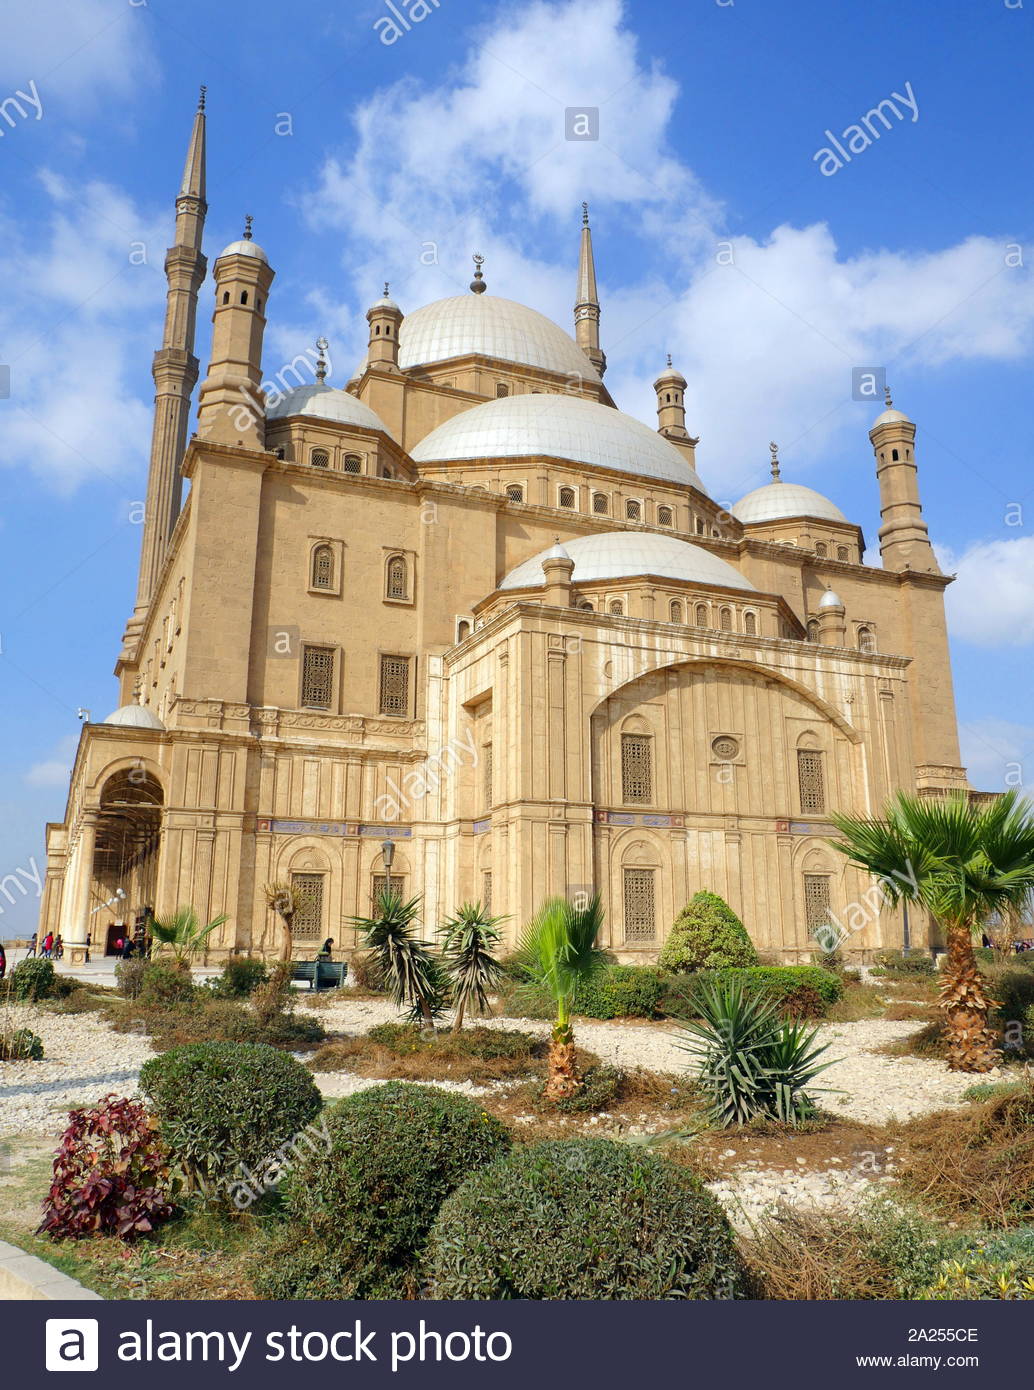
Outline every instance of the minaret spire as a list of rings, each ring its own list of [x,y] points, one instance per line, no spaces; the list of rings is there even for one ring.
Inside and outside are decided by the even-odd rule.
[[[575,310],[576,341],[602,377],[606,368],[606,358],[600,347],[599,325],[600,321],[600,305],[598,295],[591,233],[587,203],[582,202],[582,226]]]
[[[122,660],[133,660],[135,649],[167,550],[170,535],[179,513],[182,487],[180,467],[185,449],[192,394],[200,367],[194,353],[198,292],[206,273],[206,260],[201,251],[206,211],[206,89],[201,87],[176,204],[175,238],[166,255],[167,300],[162,345],[153,357],[152,372],[155,384],[155,404],[138,589],[135,611],[126,631]]]

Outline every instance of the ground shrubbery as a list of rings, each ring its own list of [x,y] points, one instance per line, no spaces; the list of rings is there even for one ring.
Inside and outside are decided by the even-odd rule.
[[[757,952],[742,922],[720,896],[705,890],[696,893],[676,919],[660,953],[658,964],[664,970],[680,973],[757,965]]]
[[[208,989],[215,997],[230,999],[244,999],[250,997],[259,986],[267,983],[270,974],[264,960],[247,957],[232,957],[224,964],[221,974],[206,985]]]
[[[540,1069],[546,1050],[545,1041],[523,1032],[477,1027],[429,1035],[417,1024],[391,1022],[375,1026],[365,1035],[329,1043],[316,1053],[309,1064],[315,1072],[346,1069],[373,1076],[428,1081],[445,1078],[484,1081],[524,1076]]]
[[[1034,1261],[1018,1262],[998,1262],[985,1259],[947,1260],[941,1266],[936,1278],[928,1289],[916,1297],[924,1301],[991,1300],[1034,1300]]]
[[[288,1141],[313,1121],[322,1108],[322,1098],[309,1073],[296,1059],[273,1047],[248,1043],[207,1042],[178,1047],[144,1063],[139,1084],[158,1115],[162,1136],[192,1187],[213,1193],[222,1188],[225,1198],[241,1174],[242,1165],[249,1171],[266,1163]]]
[[[282,1186],[287,1212],[297,1227],[312,1235],[316,1255],[266,1269],[257,1276],[262,1296],[281,1298],[369,1298],[402,1297],[414,1290],[415,1272],[429,1230],[443,1200],[474,1171],[508,1151],[511,1141],[508,1128],[467,1098],[433,1088],[393,1082],[343,1099],[325,1113],[330,1148],[310,1153],[295,1164]],[[329,1286],[323,1271],[324,1254],[335,1275]]]
[[[574,995],[574,1008],[577,1013],[594,1019],[611,1019],[625,1017],[653,1018],[658,1014],[658,1007],[666,989],[667,975],[658,967],[613,964],[590,980],[579,986]]]
[[[23,1028],[0,1034],[0,1061],[41,1060],[44,1055],[44,1046],[39,1036],[27,1028]]]
[[[17,1002],[29,1002],[52,997],[56,991],[56,974],[52,960],[36,957],[30,957],[18,962],[11,973],[10,980],[10,991]]]
[[[747,1276],[722,1207],[689,1171],[633,1147],[605,1140],[551,1141],[522,1147],[470,1176],[443,1204],[431,1231],[425,1263],[433,1297],[447,1299],[607,1299],[626,1300],[735,1298],[748,1296]]]
[[[843,984],[839,977],[816,966],[756,966],[742,969],[727,969],[704,973],[699,977],[700,985],[739,986],[745,995],[752,997],[763,995],[779,1005],[780,1012],[791,1017],[822,1017],[843,995]]]
[[[925,952],[911,951],[907,956],[899,949],[881,951],[876,954],[872,973],[877,976],[904,977],[931,977],[937,974],[935,963],[931,956]]]

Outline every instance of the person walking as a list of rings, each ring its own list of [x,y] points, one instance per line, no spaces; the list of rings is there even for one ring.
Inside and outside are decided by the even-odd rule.
[[[54,943],[53,952],[54,959],[60,960],[63,959],[63,940],[61,934],[58,934],[55,939]]]
[[[44,938],[42,949],[42,957],[45,959],[51,959],[54,938],[52,933],[48,932]]]
[[[31,936],[26,958],[35,957],[37,952],[37,934],[35,931]]]

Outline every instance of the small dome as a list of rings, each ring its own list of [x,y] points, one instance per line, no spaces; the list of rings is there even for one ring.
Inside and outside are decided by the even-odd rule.
[[[675,368],[669,364],[660,374],[656,379],[654,383],[655,388],[668,383],[685,388],[688,384],[685,377]]]
[[[575,562],[574,583],[625,578],[641,575],[751,591],[755,587],[728,562],[699,546],[674,537],[637,532],[610,532],[575,538],[567,543],[567,554]],[[542,562],[551,552],[543,552],[519,564],[504,577],[498,587],[504,590],[543,585]]]
[[[347,392],[321,383],[296,387],[267,407],[267,422],[297,415],[349,424],[388,433],[387,427],[376,413],[361,400]]]
[[[374,310],[380,309],[384,309],[396,312],[401,314],[400,306],[393,300],[389,297],[382,297],[373,303],[367,312],[368,317]]]
[[[751,491],[732,507],[732,513],[743,525],[755,525],[799,516],[850,524],[842,512],[828,499],[813,489],[803,485],[776,481]]]
[[[155,713],[145,706],[135,703],[130,703],[119,708],[107,717],[103,722],[108,725],[165,731],[165,725]]]
[[[894,423],[904,423],[909,424],[913,423],[907,415],[895,408],[891,407],[883,411],[874,422],[872,429],[874,430],[885,424]]]
[[[240,239],[227,246],[220,254],[219,259],[232,255],[239,255],[250,256],[268,264],[268,258],[262,247],[252,240],[248,239]]]
[[[558,540],[549,550],[542,555],[542,562],[555,559],[570,560],[572,556]]]
[[[830,588],[828,588],[819,600],[818,608],[821,610],[826,610],[838,608],[843,609],[844,603],[838,594]]]

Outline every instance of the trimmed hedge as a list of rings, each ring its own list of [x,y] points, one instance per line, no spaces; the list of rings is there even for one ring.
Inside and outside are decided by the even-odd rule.
[[[523,1299],[538,1300],[637,1300],[742,1298],[748,1296],[747,1276],[728,1221],[720,1205],[688,1170],[628,1145],[600,1139],[546,1142],[522,1147],[471,1176],[444,1202],[431,1230],[425,1263],[433,1298],[456,1300]]]
[[[918,951],[911,951],[907,957],[900,949],[880,951],[876,956],[874,962],[874,973],[894,976],[933,977],[937,972],[935,963],[929,954]]]
[[[728,985],[737,983],[747,995],[763,993],[776,1000],[783,1009],[798,1016],[823,1016],[842,996],[843,984],[839,977],[816,966],[757,966],[743,969],[726,969],[701,973],[697,978],[702,984]]]
[[[757,964],[757,951],[742,922],[721,897],[707,890],[696,893],[676,919],[661,950],[658,962],[661,968],[678,974],[707,969],[717,969],[752,966]]]
[[[277,1152],[309,1125],[322,1110],[322,1097],[310,1073],[290,1054],[262,1043],[202,1042],[177,1047],[146,1062],[140,1072],[140,1086],[157,1113],[163,1138],[193,1184],[205,1190],[224,1188],[224,1200],[235,1201],[233,1190],[255,1168],[264,1176],[275,1165]]]
[[[578,988],[573,1001],[574,1011],[585,1016],[598,1019],[609,1019],[621,1017],[635,1017],[652,1018],[657,1014],[660,1001],[665,991],[667,979],[665,972],[658,967],[614,964]]]
[[[338,1271],[348,1268],[351,1277],[338,1288],[337,1298],[401,1298],[412,1285],[413,1270],[442,1201],[475,1170],[509,1151],[511,1131],[470,1099],[432,1087],[393,1082],[345,1098],[329,1109],[325,1117],[330,1144],[300,1158],[284,1182],[283,1191],[288,1210],[295,1222],[329,1252]],[[298,1266],[298,1287],[286,1292],[283,1278],[278,1278],[279,1297],[314,1297],[303,1264]]]

